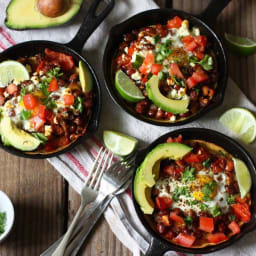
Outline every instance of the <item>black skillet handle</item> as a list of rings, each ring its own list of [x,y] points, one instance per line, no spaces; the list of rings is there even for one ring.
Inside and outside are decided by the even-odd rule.
[[[104,0],[93,0],[93,2],[88,11],[84,19],[80,28],[74,38],[68,43],[65,45],[73,49],[78,52],[81,52],[83,46],[87,40],[94,31],[104,19],[110,12],[113,8],[115,3],[115,0],[109,0],[105,1],[106,7],[105,5],[104,9],[100,14],[96,16],[96,12],[101,2],[104,2]]]
[[[163,244],[154,238],[152,236],[150,243],[150,245],[145,255],[146,256],[163,256],[168,250]]]
[[[198,17],[202,20],[207,24],[212,27],[214,27],[215,24],[218,16],[221,12],[232,0],[211,0],[209,4],[206,8],[206,9],[201,12]]]

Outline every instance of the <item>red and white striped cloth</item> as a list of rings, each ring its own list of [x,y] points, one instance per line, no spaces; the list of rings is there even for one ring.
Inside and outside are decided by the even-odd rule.
[[[101,62],[106,41],[110,28],[124,19],[141,11],[158,7],[152,0],[128,0],[124,1],[116,1],[115,8],[92,35],[87,42],[84,49],[87,51],[83,53],[97,72],[101,84],[104,85],[104,79],[101,70]],[[169,131],[180,128],[157,127],[138,121],[116,106],[102,85],[104,99],[98,137],[100,137],[104,129],[110,129],[120,131],[126,133],[139,139],[140,143],[148,144],[161,135]],[[86,177],[91,168],[93,162],[101,145],[101,141],[95,136],[93,136],[76,147],[70,152],[48,160],[79,194]],[[88,0],[88,4],[83,7],[77,18],[77,22],[72,23],[67,26],[42,30],[16,31],[8,30],[4,28],[4,11],[9,1],[0,1],[0,49],[4,50],[17,42],[27,41],[40,39],[45,40],[50,40],[61,42],[67,42],[71,40],[76,32],[87,8],[93,0]],[[148,235],[139,222],[136,216],[131,199],[129,191],[115,199],[107,209],[104,215],[112,230],[121,242],[132,251],[135,256],[140,255],[139,244],[131,237],[118,217],[114,212],[112,208],[120,207],[120,202],[125,208],[126,215],[130,222],[135,224],[147,240]],[[201,119],[184,127],[204,127],[216,130],[232,136],[227,130],[224,130],[218,121],[219,116],[227,109],[236,106],[245,107],[256,113],[256,108],[246,97],[232,80],[229,80],[224,103],[217,109]],[[213,256],[254,256],[256,249],[255,238],[256,232],[253,232],[234,245],[220,252],[210,254]],[[256,155],[256,143],[249,145],[244,145],[250,152],[255,159]],[[167,255],[177,255],[184,256],[184,254],[171,252]]]

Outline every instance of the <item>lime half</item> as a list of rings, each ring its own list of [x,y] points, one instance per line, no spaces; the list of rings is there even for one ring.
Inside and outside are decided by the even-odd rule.
[[[82,61],[79,61],[79,79],[81,84],[82,90],[82,91],[86,93],[92,90],[93,86],[93,81],[92,76],[90,72],[87,67],[86,67]]]
[[[128,155],[133,152],[137,145],[138,141],[134,138],[118,132],[107,130],[106,129],[103,133],[103,140],[106,147],[115,154],[120,156],[124,156]]]
[[[247,194],[250,191],[252,182],[251,181],[251,177],[248,169],[245,163],[239,159],[234,158],[233,160],[237,179],[240,191],[241,198],[244,198]]]
[[[256,41],[253,40],[248,38],[237,36],[232,35],[227,33],[224,34],[225,40],[229,48],[235,53],[239,55],[246,56],[256,53]]]
[[[21,81],[28,80],[29,78],[29,73],[24,65],[23,66],[20,62],[9,60],[11,61],[5,61],[1,63],[0,64],[0,87],[5,87],[14,79],[19,82]]]
[[[254,141],[256,136],[256,121],[255,117],[249,110],[242,108],[231,108],[231,109],[227,111],[223,114],[222,115],[219,120],[224,126],[233,132],[242,140],[246,143],[250,143]]]
[[[115,85],[117,90],[122,97],[126,100],[130,102],[137,102],[144,99],[145,98],[142,93],[141,91],[129,77],[121,70],[120,70],[116,72],[115,79]]]

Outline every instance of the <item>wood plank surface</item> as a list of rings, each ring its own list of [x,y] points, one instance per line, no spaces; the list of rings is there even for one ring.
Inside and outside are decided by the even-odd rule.
[[[38,255],[59,237],[64,233],[68,223],[73,217],[80,203],[80,198],[74,190],[66,184],[63,179],[46,160],[31,160],[15,157],[2,151],[0,152],[0,189],[6,192],[11,198],[15,206],[16,217],[14,230],[6,241],[0,245],[0,256],[30,256]],[[256,39],[256,0],[233,0],[220,16],[218,20],[218,30],[225,31],[234,34],[250,37]],[[94,231],[87,240],[85,245],[82,249],[80,255],[93,256],[127,256],[131,255],[128,249],[124,247],[111,231],[103,217]],[[256,94],[254,89],[256,82],[256,55],[248,57],[238,57],[229,53],[230,75],[251,100],[256,103]],[[167,0],[174,8],[197,14],[208,4],[209,0]],[[166,0],[155,0],[162,6]]]

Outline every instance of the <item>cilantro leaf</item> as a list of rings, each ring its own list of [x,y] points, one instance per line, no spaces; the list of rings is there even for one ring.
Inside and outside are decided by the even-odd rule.
[[[183,79],[181,78],[179,78],[175,75],[173,75],[172,78],[174,80],[175,84],[180,85],[183,87],[186,87],[186,85]]]
[[[157,34],[154,38],[154,42],[155,46],[160,40],[162,38],[158,35]]]
[[[20,118],[21,120],[25,120],[29,119],[31,115],[31,111],[29,110],[22,110],[20,113]]]
[[[190,182],[194,180],[195,180],[195,168],[192,168],[186,167],[184,172],[182,174],[182,181],[185,182]]]
[[[79,96],[77,97],[76,97],[74,106],[76,110],[77,109],[81,114],[83,111],[83,99]]]
[[[211,159],[209,158],[203,162],[202,165],[207,168],[209,168],[211,164]]]
[[[216,217],[222,215],[221,209],[220,209],[218,205],[215,205],[215,206],[211,208],[211,210],[213,217]]]
[[[204,70],[208,71],[212,69],[213,67],[213,60],[212,56],[210,56],[207,54],[205,54],[202,60],[199,61],[197,57],[193,56],[192,55],[189,59],[189,62],[194,63],[196,63],[202,66]]]
[[[207,201],[208,201],[212,198],[210,198],[214,190],[217,185],[218,184],[214,181],[213,181],[209,183],[204,185],[202,188],[202,191],[204,195],[203,199]]]
[[[0,212],[0,236],[3,232],[4,234],[5,229],[6,219],[6,213],[4,212]]]
[[[231,221],[232,221],[236,220],[236,216],[234,215],[229,215],[230,222]]]
[[[182,195],[189,196],[190,196],[190,193],[188,187],[182,186],[184,187],[178,187],[174,190],[172,194],[172,198],[174,201],[178,201],[180,196]]]
[[[208,207],[206,204],[202,203],[199,205],[199,206],[202,211],[207,211]]]
[[[227,203],[230,205],[235,203],[235,199],[233,195],[230,195],[227,199]]]
[[[190,216],[186,216],[184,219],[185,223],[189,226],[191,227],[193,222],[193,220]]]
[[[54,77],[58,78],[64,75],[63,74],[61,71],[61,68],[60,67],[56,67],[52,69],[47,72],[47,76],[51,79]]]

